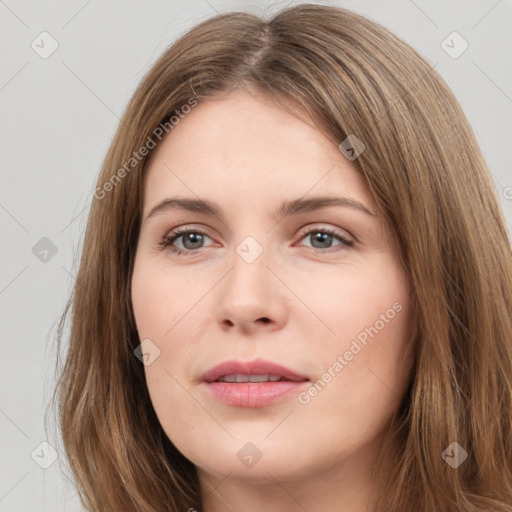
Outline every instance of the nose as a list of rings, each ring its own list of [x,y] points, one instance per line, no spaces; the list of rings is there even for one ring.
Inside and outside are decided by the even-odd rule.
[[[216,315],[224,331],[236,331],[248,335],[255,333],[263,329],[269,331],[281,329],[286,321],[287,287],[279,277],[270,260],[269,251],[264,251],[253,261],[242,256],[234,250],[230,269],[219,284],[218,293],[215,299],[217,303]]]

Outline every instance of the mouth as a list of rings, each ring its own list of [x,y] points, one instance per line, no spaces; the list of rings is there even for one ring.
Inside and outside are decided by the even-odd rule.
[[[246,407],[261,407],[266,406],[288,397],[295,395],[311,382],[309,378],[283,366],[265,360],[259,359],[250,362],[228,361],[216,366],[205,373],[201,378],[201,383],[209,392],[211,397],[218,401],[231,406]]]
[[[307,376],[301,374],[281,365],[261,359],[245,362],[233,360],[224,362],[212,368],[201,376],[201,380],[209,383],[217,381],[234,383],[253,382],[276,382],[282,380],[295,382],[309,380]]]
[[[215,382],[221,382],[240,383],[249,382],[253,383],[260,382],[268,382],[291,381],[293,380],[279,375],[260,374],[262,375],[233,374],[220,376]],[[293,381],[299,381],[297,379]]]

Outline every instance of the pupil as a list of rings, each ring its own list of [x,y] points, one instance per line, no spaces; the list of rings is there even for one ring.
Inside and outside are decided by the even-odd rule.
[[[315,242],[318,238],[321,243],[322,243],[322,238],[324,238],[323,245],[320,247],[323,248],[328,247],[330,242],[331,242],[332,236],[331,234],[317,232],[317,233],[313,235]]]
[[[203,236],[197,233],[189,233],[184,239],[184,246],[190,249],[196,248],[198,247],[187,247],[186,241],[187,242],[192,242],[192,244],[197,243],[199,243],[196,241],[194,242],[193,238],[198,237],[200,243],[200,237]]]

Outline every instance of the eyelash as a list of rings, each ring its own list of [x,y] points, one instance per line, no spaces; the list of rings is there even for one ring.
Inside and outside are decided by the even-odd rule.
[[[184,235],[191,233],[198,234],[208,237],[208,235],[200,230],[193,228],[179,228],[166,235],[159,243],[160,249],[166,249],[176,255],[191,255],[198,252],[202,248],[195,250],[185,250],[177,248],[172,245],[176,240]],[[354,242],[333,230],[329,228],[324,228],[322,229],[312,229],[301,233],[301,240],[311,233],[319,233],[331,235],[338,239],[344,247],[341,249],[323,249],[311,248],[318,253],[324,253],[337,252],[353,246]]]

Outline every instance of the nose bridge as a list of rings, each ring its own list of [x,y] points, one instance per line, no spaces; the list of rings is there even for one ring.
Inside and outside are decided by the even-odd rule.
[[[256,237],[252,235],[245,236],[240,243],[234,249],[231,260],[231,270],[229,278],[232,284],[235,284],[237,288],[241,286],[245,293],[251,291],[253,295],[269,288],[269,284],[267,274],[271,273],[268,267],[270,254],[268,238],[265,234],[261,234]],[[249,290],[245,290],[245,286],[249,286]],[[263,236],[266,239],[262,240]]]
[[[280,315],[279,291],[275,288],[279,286],[279,282],[268,267],[272,267],[271,260],[271,251],[267,248],[269,237],[261,240],[266,234],[260,235],[248,235],[234,248],[230,261],[230,269],[221,287],[221,291],[217,298],[219,310],[220,320],[237,326],[244,330],[248,330],[255,321],[263,319],[276,321]]]

